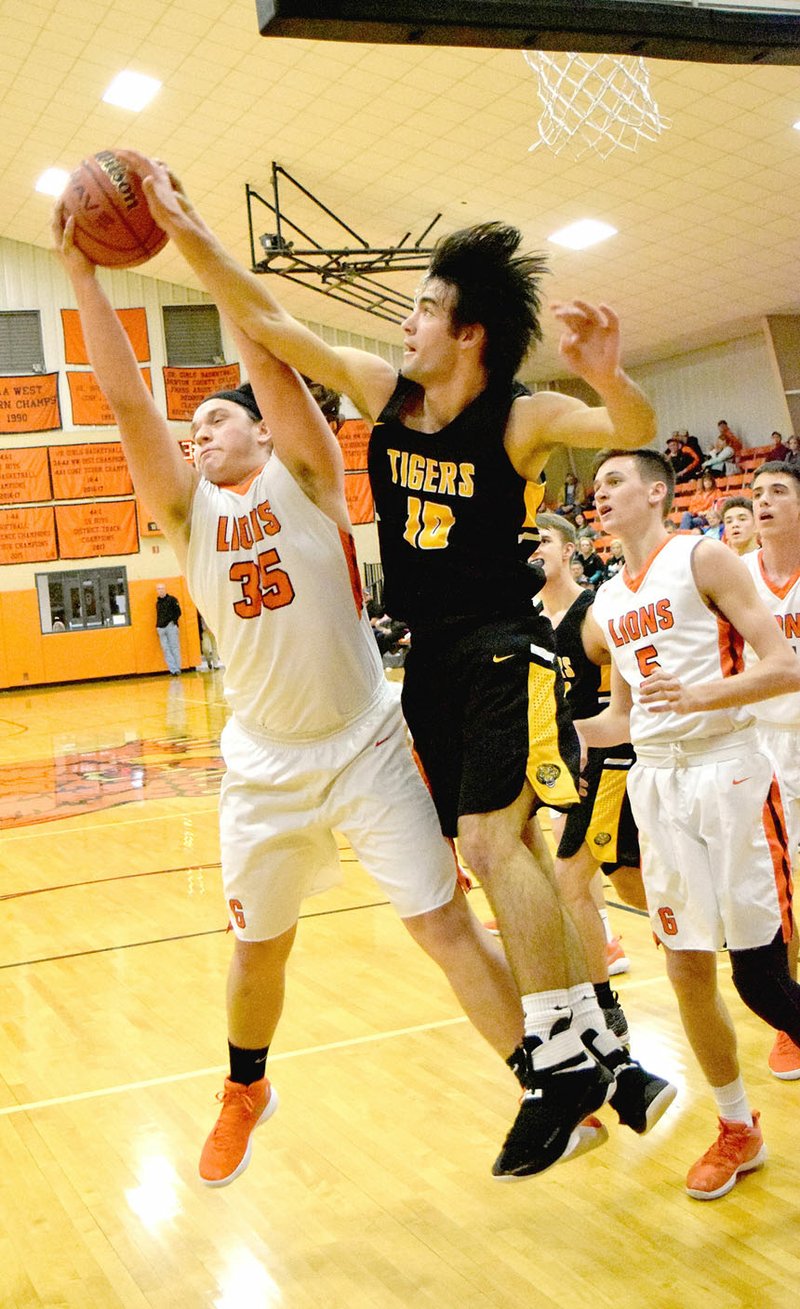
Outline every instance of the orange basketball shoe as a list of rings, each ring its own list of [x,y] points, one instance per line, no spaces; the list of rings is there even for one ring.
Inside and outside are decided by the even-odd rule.
[[[226,1078],[223,1092],[217,1094],[217,1100],[221,1102],[222,1108],[217,1121],[206,1141],[201,1154],[199,1169],[200,1177],[204,1184],[213,1187],[225,1186],[235,1180],[249,1165],[252,1147],[252,1133],[259,1124],[267,1120],[278,1107],[277,1093],[265,1077],[249,1085],[236,1083]]]
[[[774,1076],[782,1080],[795,1080],[800,1079],[800,1048],[785,1032],[779,1031],[776,1036],[774,1044],[768,1058],[768,1065],[771,1072]]]
[[[630,962],[626,956],[619,937],[614,937],[606,946],[606,953],[608,972],[609,976],[614,976],[622,974],[630,970]]]
[[[746,1124],[719,1119],[720,1133],[715,1143],[693,1166],[687,1175],[686,1188],[689,1195],[699,1200],[712,1200],[723,1196],[733,1188],[740,1174],[759,1169],[766,1160],[767,1154],[759,1124],[759,1114],[754,1112],[752,1128]]]

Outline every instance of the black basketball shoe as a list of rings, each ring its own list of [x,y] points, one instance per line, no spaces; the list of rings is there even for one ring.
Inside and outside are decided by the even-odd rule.
[[[608,1031],[601,1034],[589,1030],[582,1033],[582,1039],[587,1049],[603,1065],[616,1081],[616,1087],[609,1099],[610,1106],[617,1112],[620,1122],[643,1136],[657,1123],[676,1097],[678,1089],[667,1080],[645,1070],[628,1052],[613,1041],[613,1035]]]
[[[518,1114],[492,1170],[493,1176],[501,1180],[521,1179],[544,1171],[562,1159],[573,1158],[601,1144],[608,1137],[605,1128],[597,1122],[582,1122],[607,1101],[615,1086],[613,1073],[593,1059],[589,1062],[578,1054],[544,1069],[533,1068],[533,1053],[544,1043],[536,1037],[525,1037],[521,1051],[515,1052],[524,1056],[524,1069],[509,1061],[525,1087]]]

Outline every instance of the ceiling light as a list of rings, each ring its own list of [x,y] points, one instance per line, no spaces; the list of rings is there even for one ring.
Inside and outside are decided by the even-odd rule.
[[[547,237],[550,242],[572,249],[578,250],[587,248],[617,234],[617,230],[608,224],[590,219],[585,219],[574,223]]]
[[[799,120],[793,124],[793,128],[796,130],[800,131],[800,120]]]
[[[59,168],[48,168],[39,177],[35,185],[35,190],[47,196],[58,197],[63,193],[70,176],[68,172]]]
[[[103,96],[103,101],[138,113],[149,104],[161,87],[162,83],[146,75],[130,71],[122,71],[110,84]]]

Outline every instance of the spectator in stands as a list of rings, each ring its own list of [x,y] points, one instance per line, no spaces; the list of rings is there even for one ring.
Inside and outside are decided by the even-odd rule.
[[[665,454],[674,471],[676,485],[689,481],[694,479],[700,467],[701,461],[696,451],[690,446],[684,444],[678,435],[674,434],[667,440]]]
[[[704,528],[708,525],[707,512],[716,505],[718,497],[718,491],[714,474],[707,470],[702,475],[698,489],[691,498],[686,509],[683,513],[680,522],[680,530],[687,530],[694,527],[700,527]]]
[[[593,589],[584,572],[583,561],[580,555],[577,553],[572,556],[570,563],[570,571],[577,584],[587,589]]]
[[[716,539],[721,539],[724,529],[721,515],[719,511],[716,507],[712,507],[706,514],[706,526],[702,531],[702,535]]]
[[[573,521],[577,534],[578,538],[585,537],[591,540],[595,540],[598,534],[594,530],[587,520],[583,512],[579,511],[575,513]]]
[[[702,465],[702,469],[717,474],[731,475],[739,471],[734,448],[721,434],[717,438]]]
[[[623,567],[625,563],[622,544],[618,539],[613,539],[610,544],[609,554],[605,562],[607,577],[611,577]]]
[[[758,542],[753,505],[749,499],[743,496],[728,497],[721,506],[724,531],[723,539],[737,554],[743,555],[758,549]]]
[[[561,508],[576,509],[582,504],[583,498],[583,490],[574,473],[568,473],[565,478],[564,486],[561,499]]]
[[[682,429],[673,433],[673,436],[677,436],[683,445],[687,445],[696,452],[701,461],[705,458],[705,453],[700,444],[699,439],[695,436],[690,434],[687,429]]]
[[[771,444],[768,450],[764,453],[763,457],[764,461],[784,461],[788,453],[788,447],[784,444],[781,433],[774,430],[771,434]]]
[[[599,554],[595,551],[593,541],[587,537],[580,537],[578,541],[578,554],[582,562],[584,575],[591,586],[595,588],[605,580],[607,575],[604,562]]]
[[[787,438],[787,454],[783,460],[792,467],[800,467],[800,441],[797,436],[792,435]]]
[[[735,462],[738,464],[745,448],[742,441],[731,429],[726,419],[718,420],[718,439],[720,438],[728,445],[732,448]]]

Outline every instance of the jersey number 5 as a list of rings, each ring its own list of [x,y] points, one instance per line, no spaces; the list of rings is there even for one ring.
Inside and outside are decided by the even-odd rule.
[[[260,553],[255,561],[237,562],[230,567],[229,580],[240,583],[242,590],[242,599],[233,603],[234,613],[243,618],[254,618],[264,609],[274,610],[286,606],[293,601],[295,594],[288,574],[275,566],[281,561],[275,549]]]
[[[420,549],[441,549],[447,546],[449,533],[456,519],[448,505],[420,499],[412,496],[407,499],[408,514],[403,538],[411,545]]]
[[[657,657],[658,653],[655,645],[648,645],[648,646],[637,648],[635,652],[640,672],[643,677],[647,677],[660,667]]]

